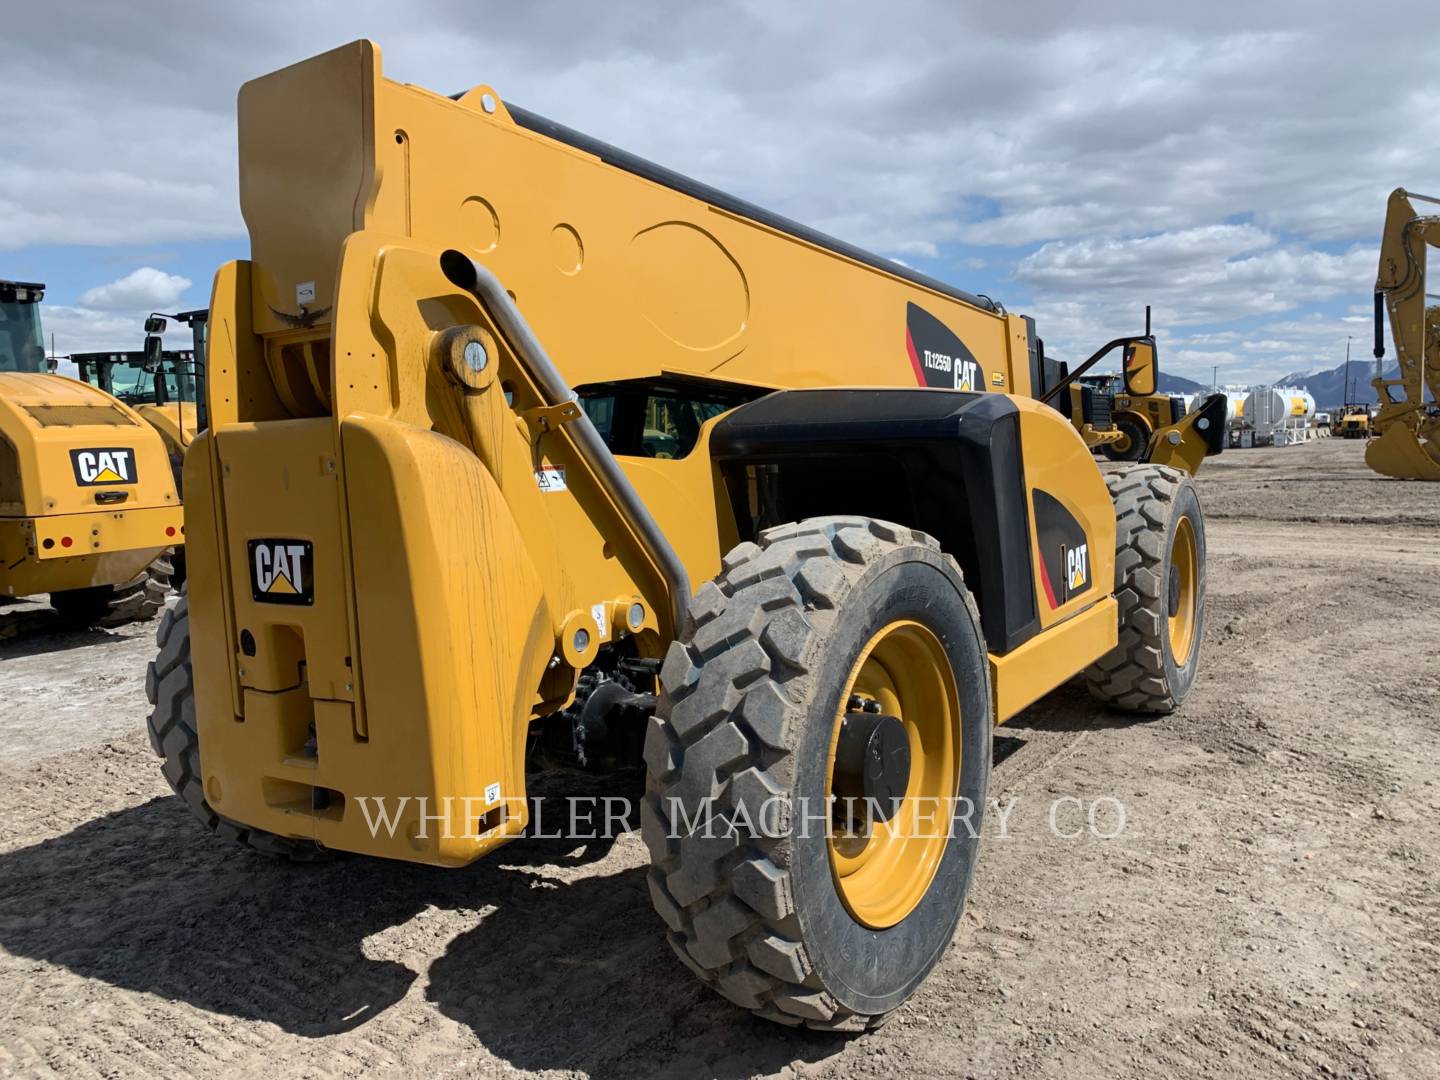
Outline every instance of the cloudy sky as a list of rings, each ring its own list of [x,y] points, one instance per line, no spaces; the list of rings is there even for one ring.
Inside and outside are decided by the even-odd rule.
[[[215,266],[249,250],[237,206],[234,101],[242,81],[362,35],[381,43],[388,76],[450,93],[485,81],[519,104],[1035,316],[1050,353],[1077,360],[1105,339],[1139,329],[1145,302],[1153,305],[1165,368],[1204,381],[1256,381],[1343,361],[1347,334],[1367,357],[1369,300],[1386,195],[1398,185],[1429,193],[1440,187],[1440,78],[1414,51],[1440,38],[1440,4],[1210,3],[838,3],[485,2],[203,3],[199,0],[7,4],[0,44],[0,91],[8,103],[0,152],[0,276],[48,282],[46,322],[60,352],[137,346],[144,313],[205,305]]]

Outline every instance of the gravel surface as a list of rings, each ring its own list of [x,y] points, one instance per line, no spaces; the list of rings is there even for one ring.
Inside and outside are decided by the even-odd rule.
[[[998,731],[992,794],[1010,808],[1003,837],[992,813],[972,901],[952,948],[915,998],[881,1031],[850,1039],[788,1031],[748,1017],[700,986],[667,950],[643,883],[644,851],[637,835],[606,844],[526,839],[467,869],[443,871],[348,858],[317,867],[280,865],[202,834],[167,790],[144,735],[143,672],[154,627],[66,634],[38,604],[0,607],[0,971],[0,1072],[46,1075],[347,1075],[370,1071],[482,1075],[1140,1077],[1440,1077],[1440,486],[1386,481],[1363,468],[1361,443],[1332,440],[1277,450],[1230,451],[1204,467],[1199,485],[1209,524],[1209,611],[1197,688],[1178,714],[1146,723],[1102,711],[1071,684]]]

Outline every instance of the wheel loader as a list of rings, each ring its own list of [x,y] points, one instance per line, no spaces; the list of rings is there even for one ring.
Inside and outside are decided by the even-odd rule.
[[[81,625],[112,625],[154,617],[165,601],[172,571],[169,551],[183,542],[183,518],[174,478],[161,436],[129,406],[97,387],[48,371],[39,316],[44,284],[0,280],[0,594],[14,598],[48,593],[51,604],[66,621]]]
[[[1440,215],[1419,216],[1411,200],[1440,205],[1440,199],[1397,188],[1389,197],[1374,298],[1374,355],[1377,362],[1376,378],[1371,381],[1379,400],[1379,410],[1368,423],[1367,433],[1375,436],[1366,447],[1366,463],[1380,474],[1402,479],[1440,480],[1440,306],[1427,306],[1426,275],[1428,248],[1440,242]],[[1385,315],[1387,308],[1398,361],[1397,378],[1382,377]]]
[[[1369,439],[1372,433],[1370,412],[1365,405],[1347,406],[1340,412],[1335,429],[1336,433],[1346,439]]]
[[[1188,413],[1184,397],[1161,393],[1158,389],[1158,351],[1150,326],[1150,311],[1147,305],[1144,335],[1106,344],[1077,368],[1068,395],[1057,396],[1055,406],[1069,418],[1089,446],[1113,461],[1149,460],[1149,448],[1153,438],[1166,443],[1193,425],[1213,436],[1206,441],[1207,455],[1221,452],[1226,414],[1223,394],[1208,395],[1193,413]],[[1117,347],[1123,349],[1121,373],[1087,377],[1085,373]],[[1060,376],[1069,376],[1068,366],[1058,365]]]
[[[218,270],[209,311],[208,426],[185,455],[188,589],[162,621],[147,683],[150,737],[172,788],[207,829],[268,854],[306,862],[339,851],[443,867],[463,866],[526,833],[528,769],[547,757],[597,771],[643,764],[647,786],[640,814],[652,901],[678,959],[731,1002],[782,1024],[855,1032],[878,1024],[914,992],[952,940],[976,867],[995,725],[1074,677],[1115,710],[1165,714],[1185,700],[1196,676],[1205,612],[1205,529],[1191,474],[1216,434],[1191,424],[1147,446],[1147,459],[1103,474],[1076,429],[1039,396],[1060,397],[1072,383],[1046,385],[1032,320],[543,118],[482,85],[453,97],[385,79],[378,47],[362,40],[246,84],[239,93],[239,189],[252,255]]]

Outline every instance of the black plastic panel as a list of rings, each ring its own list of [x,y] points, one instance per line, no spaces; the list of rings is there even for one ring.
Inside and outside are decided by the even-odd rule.
[[[741,536],[750,539],[761,527],[823,515],[856,514],[908,525],[933,535],[958,562],[977,601],[989,651],[1003,655],[1038,631],[1018,410],[1006,395],[923,389],[821,389],[778,392],[739,408],[718,422],[709,443],[726,479]]]

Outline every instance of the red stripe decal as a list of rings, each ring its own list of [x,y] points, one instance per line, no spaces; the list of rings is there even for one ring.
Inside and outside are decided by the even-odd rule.
[[[927,385],[923,369],[917,354],[909,328],[906,328],[906,346],[908,355],[916,377],[918,385],[923,386]]]
[[[1050,606],[1053,610],[1059,606],[1051,583],[1048,574],[1048,570],[1043,555],[1039,561],[1042,583]]]

